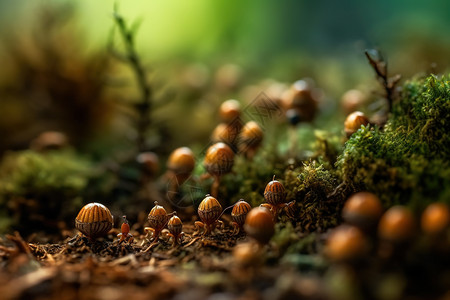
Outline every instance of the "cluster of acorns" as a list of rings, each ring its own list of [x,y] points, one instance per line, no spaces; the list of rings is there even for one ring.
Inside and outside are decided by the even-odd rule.
[[[247,202],[242,199],[228,208],[232,208],[231,216],[233,229],[232,234],[236,235],[244,231],[251,237],[255,239],[259,244],[264,244],[268,242],[274,233],[274,223],[279,212],[284,209],[288,212],[296,202],[293,201],[286,204],[286,192],[282,183],[274,179],[267,184],[264,194],[264,198],[268,202],[263,204],[259,207],[253,208]],[[109,209],[100,203],[90,203],[83,207],[76,218],[75,225],[77,229],[92,241],[99,237],[106,235],[113,228],[113,218]],[[143,229],[146,233],[155,244],[157,242],[162,231],[167,227],[169,232],[168,236],[173,239],[173,244],[178,245],[184,236],[181,219],[176,215],[176,211],[168,214],[164,207],[155,202],[155,205],[148,215],[148,220],[149,226]],[[198,208],[198,215],[201,220],[195,222],[196,231],[194,235],[202,234],[211,235],[217,227],[223,229],[224,225],[220,218],[224,212],[220,203],[215,197],[208,195],[202,200]],[[130,233],[130,228],[125,216],[123,216],[123,223],[121,229],[121,233],[118,235],[119,243],[126,242],[130,243],[134,240]]]
[[[331,260],[341,262],[349,262],[356,261],[360,258],[368,254],[373,243],[372,239],[377,235],[381,245],[389,245],[389,249],[399,248],[412,240],[416,233],[417,222],[413,214],[407,207],[399,205],[393,206],[383,213],[383,209],[379,198],[374,194],[367,192],[360,192],[351,196],[346,202],[343,209],[342,214],[345,223],[335,228],[330,235],[325,246],[325,253]],[[443,203],[432,203],[422,212],[420,224],[422,232],[427,235],[436,237],[445,233],[450,224],[450,211],[447,205]]]

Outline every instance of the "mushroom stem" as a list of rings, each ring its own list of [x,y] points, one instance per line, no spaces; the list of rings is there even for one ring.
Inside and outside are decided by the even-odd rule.
[[[211,196],[217,198],[218,196],[219,189],[220,183],[220,176],[214,176],[214,181],[211,188]]]

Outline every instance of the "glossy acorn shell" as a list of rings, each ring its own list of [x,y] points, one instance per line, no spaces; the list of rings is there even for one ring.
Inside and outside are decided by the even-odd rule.
[[[226,123],[230,123],[234,121],[236,119],[240,117],[241,112],[241,108],[240,104],[237,100],[231,99],[222,103],[219,110],[219,114],[221,119]]]
[[[365,115],[365,114],[359,111],[356,111],[348,115],[344,123],[344,129],[347,136],[348,137],[352,135],[354,133],[359,129],[360,129],[362,125],[367,126],[365,125],[369,124],[369,120]]]
[[[445,229],[449,228],[450,224],[450,212],[449,208],[446,204],[442,203],[433,203],[429,204],[422,214],[421,219],[421,227],[424,232],[430,234],[438,234],[445,231]]]
[[[252,121],[250,121],[245,124],[241,131],[239,136],[238,143],[239,151],[244,152],[248,149],[255,149],[259,147],[263,139],[264,134],[261,128],[256,122]]]
[[[169,218],[166,211],[163,206],[156,204],[155,205],[152,209],[148,215],[148,222],[150,227],[156,230],[162,230],[167,223]]]
[[[313,88],[312,84],[306,80],[299,80],[294,82],[290,89],[283,93],[282,97],[285,109],[286,110],[291,109],[295,109],[299,115],[299,119],[305,122],[309,122],[313,121],[318,110],[318,102],[313,92]]]
[[[214,223],[220,216],[222,212],[222,208],[220,204],[217,199],[211,196],[208,196],[203,199],[198,208],[198,214],[202,222],[209,225],[210,224]]]
[[[325,252],[327,256],[331,259],[335,261],[349,261],[354,260],[361,257],[368,252],[368,243],[367,239],[363,233],[359,228],[353,226],[347,225],[341,225],[333,230],[327,240],[325,247]]]
[[[99,203],[89,203],[82,208],[78,214],[75,221],[75,226],[78,230],[91,239],[95,239],[101,237],[105,235],[112,229],[113,225],[113,217],[109,209],[105,206]]]
[[[413,215],[410,210],[403,206],[399,205],[392,207],[385,212],[381,218],[379,222],[378,229],[378,233],[381,238],[394,242],[403,242],[408,240],[414,235],[415,231],[415,220]]]
[[[264,193],[264,197],[267,203],[271,204],[272,205],[278,205],[286,202],[286,192],[284,187],[282,183],[276,180],[271,180],[266,186]]]
[[[240,200],[233,207],[231,214],[232,220],[238,224],[240,226],[242,226],[245,222],[246,217],[248,213],[251,209],[251,206],[246,201]]]
[[[171,217],[168,222],[168,228],[171,233],[176,236],[182,233],[182,222],[180,218],[177,216],[175,215]]]
[[[375,226],[381,216],[383,212],[383,208],[381,203],[379,199],[375,194],[368,192],[359,192],[349,197],[345,203],[342,212],[342,216],[344,220],[348,223],[356,226],[363,229],[369,229]]]
[[[269,242],[274,233],[274,225],[273,216],[268,209],[261,207],[256,207],[251,209],[246,218],[244,226],[244,229],[246,233],[260,243],[265,244]]]
[[[209,147],[206,153],[204,160],[204,166],[208,173],[214,176],[220,176],[230,172],[233,166],[234,162],[234,153],[230,147],[224,143],[219,142]]]
[[[190,174],[195,167],[195,158],[193,153],[191,149],[187,147],[181,147],[174,150],[169,157],[167,164],[167,168],[172,171],[179,174]]]

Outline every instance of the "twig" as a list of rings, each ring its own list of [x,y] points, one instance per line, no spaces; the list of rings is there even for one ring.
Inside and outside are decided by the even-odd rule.
[[[138,114],[136,143],[139,152],[142,152],[146,150],[146,134],[151,123],[150,114],[152,110],[152,89],[149,83],[148,83],[146,71],[135,49],[134,37],[138,27],[139,23],[134,23],[131,27],[127,27],[125,20],[117,11],[117,6],[115,6],[113,16],[115,23],[124,42],[125,48],[125,52],[121,53],[114,48],[113,43],[113,37],[114,31],[112,31],[111,38],[109,45],[110,52],[119,60],[127,62],[134,72],[141,95],[140,101],[133,106]]]
[[[385,96],[388,102],[388,111],[391,113],[394,99],[395,88],[397,84],[402,77],[398,74],[392,77],[388,77],[388,73],[387,64],[386,60],[384,59],[380,52],[374,49],[368,49],[364,52],[370,64],[376,73],[378,79],[382,85],[385,91]]]

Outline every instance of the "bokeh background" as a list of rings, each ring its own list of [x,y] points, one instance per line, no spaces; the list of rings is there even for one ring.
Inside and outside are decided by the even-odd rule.
[[[0,96],[2,115],[0,122],[0,154],[7,149],[24,149],[30,140],[42,131],[52,129],[66,132],[75,146],[88,152],[102,154],[102,147],[107,150],[113,141],[126,143],[133,133],[127,129],[130,120],[122,115],[128,101],[134,101],[138,96],[129,68],[112,58],[107,49],[113,23],[111,15],[115,2],[128,23],[141,22],[136,35],[136,47],[148,69],[156,94],[166,105],[152,116],[164,136],[166,149],[185,144],[204,143],[216,123],[211,117],[221,102],[229,98],[236,98],[245,103],[251,102],[266,86],[263,81],[270,79],[289,84],[300,78],[311,77],[321,89],[327,100],[328,111],[335,111],[336,104],[344,92],[354,87],[369,91],[377,88],[373,73],[363,54],[365,48],[381,49],[388,61],[391,74],[401,73],[406,79],[418,73],[442,72],[449,68],[450,48],[450,2],[445,0],[426,1],[388,0],[365,2],[350,0],[296,1],[292,0],[276,1],[212,1],[204,0],[182,1],[143,0],[121,1],[43,1],[13,1],[1,0],[0,5],[0,86]],[[120,40],[116,35],[114,39],[120,46]],[[187,114],[193,118],[179,118]]]

